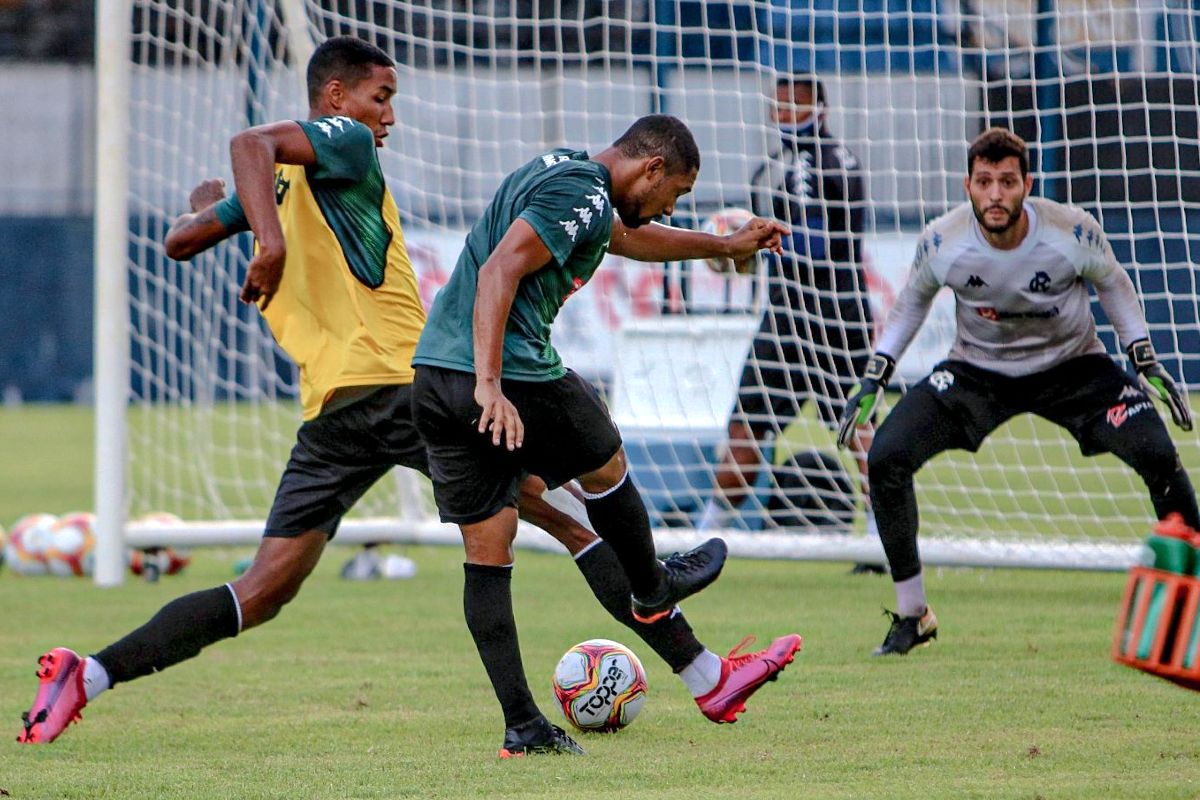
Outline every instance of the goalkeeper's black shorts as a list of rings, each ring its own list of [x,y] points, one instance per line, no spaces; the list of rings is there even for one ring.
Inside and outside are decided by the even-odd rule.
[[[486,520],[506,507],[516,507],[519,485],[526,473],[540,476],[550,489],[601,468],[617,453],[623,442],[599,394],[588,382],[569,370],[564,378],[544,382],[503,380],[502,391],[517,409],[525,428],[523,446],[515,451],[492,444],[491,433],[477,432],[480,408],[474,400],[475,374],[418,364],[413,389],[413,407],[416,424],[428,447],[435,501],[442,521],[465,524]]]
[[[1173,446],[1163,421],[1134,376],[1124,371],[1106,354],[1078,356],[1048,370],[1019,377],[1010,377],[958,361],[941,361],[926,378],[911,386],[884,421],[876,435],[871,457],[890,448],[921,453],[916,459],[916,467],[940,450],[961,448],[975,453],[989,434],[1005,422],[1021,413],[1032,413],[1063,427],[1076,439],[1084,456],[1110,452],[1124,459],[1145,450],[1173,452]]]

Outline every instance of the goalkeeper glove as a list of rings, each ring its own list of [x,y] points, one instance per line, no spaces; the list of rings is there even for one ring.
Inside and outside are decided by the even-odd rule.
[[[1149,339],[1141,339],[1130,344],[1127,349],[1127,353],[1139,376],[1139,381],[1145,390],[1168,406],[1174,423],[1185,431],[1191,431],[1193,426],[1192,416],[1185,397],[1170,376],[1158,361]]]
[[[841,416],[837,441],[838,448],[845,448],[855,427],[867,423],[874,411],[879,396],[886,387],[895,368],[895,360],[885,353],[875,353],[868,361],[861,380],[853,390],[853,394],[848,400]]]

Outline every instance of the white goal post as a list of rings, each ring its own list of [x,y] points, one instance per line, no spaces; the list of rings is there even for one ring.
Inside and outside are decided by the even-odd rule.
[[[380,154],[426,303],[447,278],[464,236],[505,173],[547,147],[569,144],[597,151],[644,113],[665,112],[684,118],[696,135],[704,163],[695,190],[677,209],[676,224],[699,226],[719,208],[748,205],[750,176],[780,140],[766,109],[777,76],[803,71],[818,74],[828,95],[827,127],[861,163],[865,184],[863,245],[868,290],[855,300],[881,321],[903,281],[920,227],[961,200],[967,142],[988,124],[1009,125],[1031,143],[1039,194],[1082,205],[1099,218],[1142,295],[1157,352],[1184,387],[1200,382],[1200,150],[1196,113],[1199,11],[1171,0],[923,0],[829,3],[813,0],[256,0],[97,0],[96,431],[97,584],[121,582],[126,546],[255,543],[299,422],[295,370],[253,310],[236,301],[251,245],[243,235],[184,265],[165,258],[162,235],[200,179],[229,176],[228,140],[247,124],[306,116],[302,66],[317,42],[342,33],[362,36],[384,48],[398,63],[397,125]],[[611,256],[587,288],[565,305],[554,335],[566,363],[602,387],[622,429],[663,550],[684,549],[702,538],[694,526],[708,498],[741,361],[763,308],[763,276],[724,278],[697,264],[633,264]],[[1132,561],[1154,514],[1138,477],[1111,457],[1083,459],[1068,434],[1024,416],[1000,428],[978,454],[946,453],[917,474],[922,556],[929,563],[1120,570]],[[794,479],[794,495],[763,484],[726,534],[735,555],[881,562],[879,542],[865,536],[856,470],[809,405],[769,452],[775,477]],[[348,516],[336,541],[459,542],[457,531],[438,522],[425,481],[397,469]],[[952,318],[942,298],[898,371],[900,387],[920,377],[948,349]],[[1186,466],[1198,461],[1197,437],[1171,429]],[[530,547],[556,547],[540,532],[524,531],[520,541]],[[176,513],[186,524],[139,521],[152,511]],[[1112,328],[1102,321],[1102,339],[1117,354]]]

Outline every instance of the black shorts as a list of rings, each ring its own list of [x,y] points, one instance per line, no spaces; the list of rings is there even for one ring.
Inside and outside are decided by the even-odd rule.
[[[810,398],[816,402],[820,418],[831,426],[838,421],[848,396],[863,371],[871,353],[871,326],[869,313],[865,315],[853,305],[841,304],[841,308],[823,316],[772,309],[765,314],[742,372],[732,420],[746,424],[757,436],[769,431],[778,434],[797,417],[805,402]]]
[[[524,445],[516,451],[491,444],[491,432],[480,434],[477,429],[480,410],[474,399],[475,374],[419,365],[413,387],[414,418],[421,434],[427,444],[435,499],[442,521],[468,524],[488,519],[504,508],[516,506],[520,481],[525,473],[537,474],[551,489],[602,467],[621,449],[621,438],[596,390],[571,370],[561,379],[546,382],[502,381],[503,392],[518,410],[525,427]]]
[[[290,537],[315,529],[334,537],[342,517],[369,488],[393,466],[403,465],[429,475],[426,449],[411,418],[411,385],[383,386],[349,405],[324,413],[302,424],[297,433],[297,440],[280,481],[266,526],[265,536]]]
[[[941,361],[927,377],[909,389],[878,430],[872,452],[893,448],[921,452],[915,467],[943,449],[964,449],[975,453],[993,430],[1020,413],[1033,413],[1063,427],[1076,439],[1084,456],[1110,452],[1121,458],[1140,447],[1173,448],[1168,433],[1151,400],[1140,387],[1135,377],[1125,372],[1106,354],[1080,356],[1039,373],[1013,378],[957,361]]]

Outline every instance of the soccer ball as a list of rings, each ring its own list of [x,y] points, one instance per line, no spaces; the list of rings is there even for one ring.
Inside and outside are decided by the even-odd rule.
[[[716,212],[703,223],[701,230],[706,233],[722,236],[731,234],[738,230],[754,217],[753,213],[743,208],[733,207],[727,207]],[[739,274],[748,274],[754,272],[756,265],[756,258],[752,257],[735,265],[732,259],[721,257],[715,257],[704,260],[711,270],[721,273],[737,272]]]
[[[77,512],[62,516],[51,528],[49,545],[45,553],[46,566],[51,574],[59,576],[80,576],[91,575],[94,570],[95,550],[94,515],[88,512]]]
[[[576,644],[564,654],[554,671],[553,688],[556,701],[567,721],[582,731],[613,732],[628,726],[641,710],[646,700],[647,684],[644,669],[634,653],[619,643],[604,639],[593,639]]]
[[[9,533],[7,542],[4,549],[6,562],[15,574],[30,576],[46,574],[47,570],[45,555],[50,545],[51,530],[58,518],[50,514],[38,513],[24,516],[17,521]]]
[[[190,551],[168,547],[159,547],[142,550],[131,550],[128,555],[128,561],[131,572],[136,576],[140,576],[149,582],[153,582],[163,575],[174,575],[183,571],[190,563]],[[183,520],[177,516],[168,512],[151,512],[138,518],[136,522],[153,524],[157,526],[168,527],[183,524]]]

